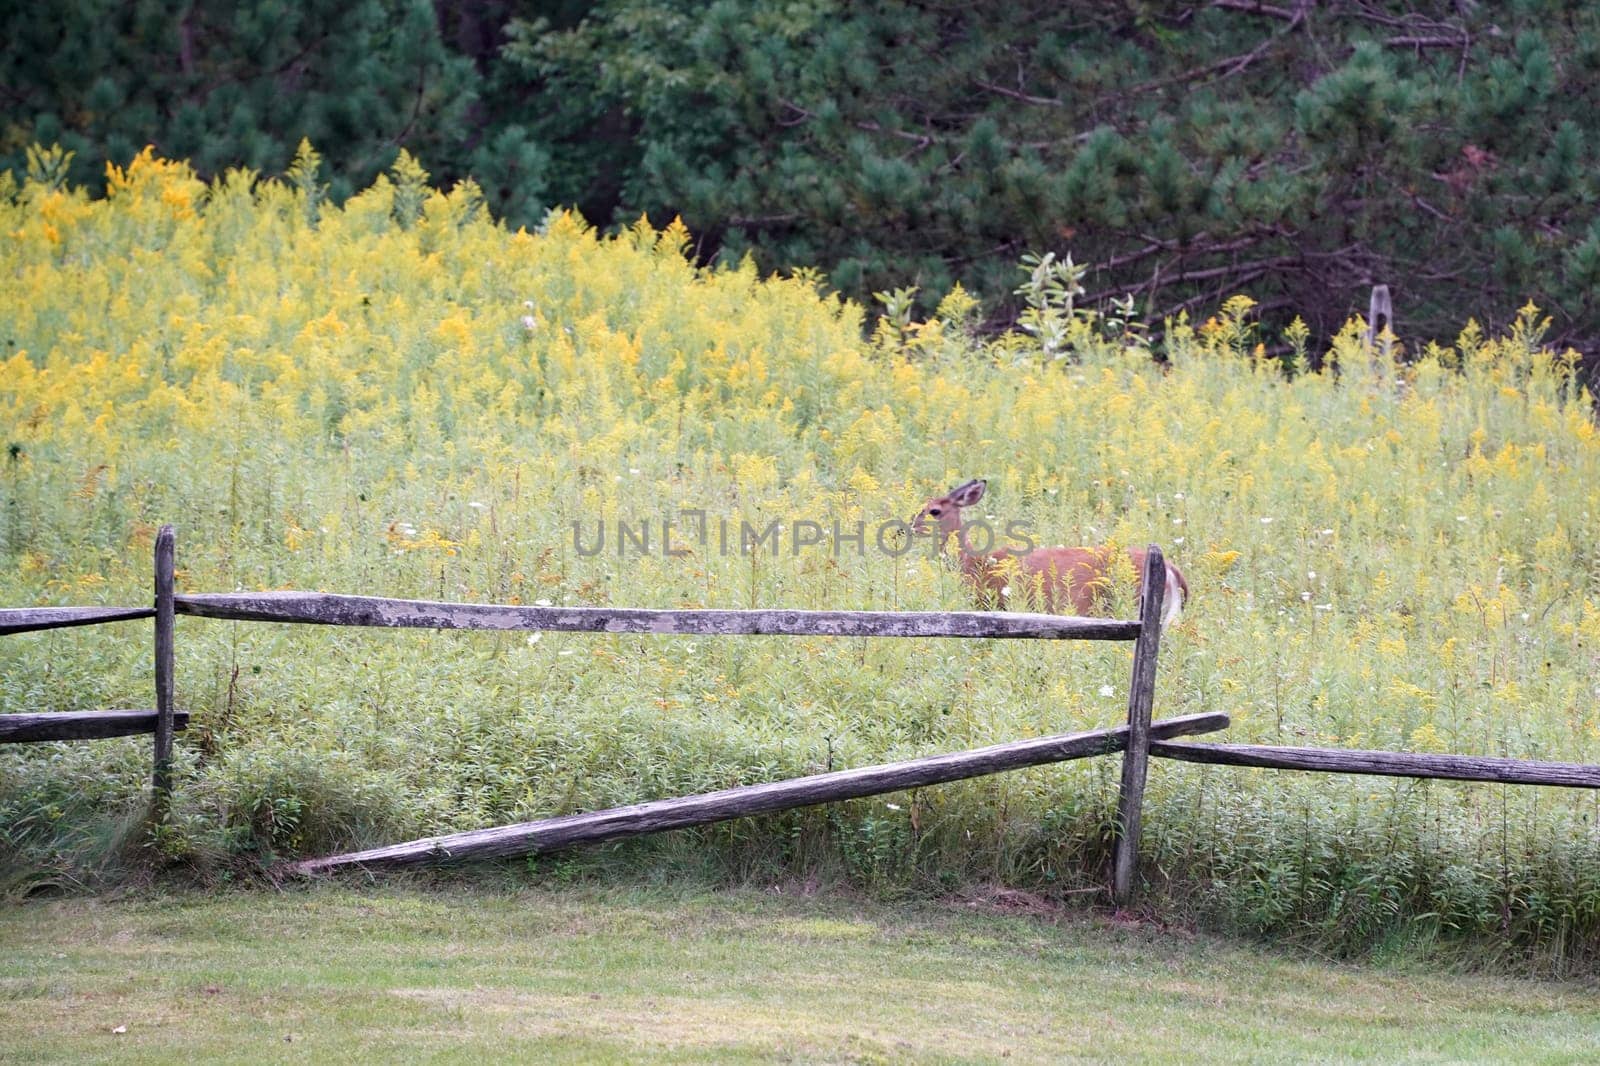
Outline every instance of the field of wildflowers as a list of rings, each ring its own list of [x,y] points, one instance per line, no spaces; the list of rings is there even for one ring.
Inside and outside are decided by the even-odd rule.
[[[204,185],[184,165],[141,154],[96,201],[59,183],[60,160],[38,152],[33,179],[0,192],[0,562],[6,605],[145,602],[154,529],[176,523],[180,589],[290,588],[512,603],[932,609],[968,605],[968,595],[925,543],[876,542],[875,530],[965,478],[986,476],[996,529],[1017,520],[1041,543],[1159,543],[1189,574],[1193,598],[1163,647],[1157,715],[1227,710],[1235,740],[1600,761],[1600,433],[1531,306],[1506,337],[1476,329],[1393,361],[1368,354],[1353,322],[1314,371],[1261,358],[1242,296],[1199,325],[1173,324],[1164,363],[1093,316],[1071,316],[1046,354],[1032,337],[979,341],[965,326],[976,304],[958,289],[927,323],[887,320],[866,340],[867,312],[821,293],[816,279],[695,268],[681,227],[603,236],[559,212],[533,234],[497,226],[470,185],[439,193],[411,159],[341,207],[323,201],[308,149],[283,183],[239,172]],[[496,635],[285,628],[179,620],[178,703],[188,710],[173,817],[152,843],[164,860],[206,871],[238,869],[261,857],[392,840],[1115,722],[1123,715],[1128,647],[948,642]],[[1146,873],[1201,920],[1351,950],[1474,933],[1563,966],[1600,957],[1600,803],[1593,794],[1159,764],[1152,771]],[[707,854],[736,874],[827,867],[878,892],[925,891],[990,877],[1049,893],[1096,883],[1106,854],[1117,767],[1097,760],[634,843],[612,855]],[[148,744],[132,740],[0,750],[0,888],[81,877],[146,784]],[[0,713],[149,704],[147,625],[10,637],[0,644]],[[778,551],[719,547],[722,521],[778,528]],[[651,551],[616,544],[617,523],[651,527]],[[673,555],[661,550],[662,521],[677,522]]]

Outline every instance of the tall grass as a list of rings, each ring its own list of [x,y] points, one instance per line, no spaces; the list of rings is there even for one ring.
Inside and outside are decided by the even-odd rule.
[[[156,525],[177,523],[182,589],[297,588],[498,602],[930,609],[967,605],[969,595],[925,543],[895,557],[873,546],[875,528],[966,477],[987,476],[996,528],[1018,519],[1043,543],[1158,542],[1189,572],[1194,597],[1163,647],[1157,714],[1229,711],[1233,739],[1593,761],[1600,757],[1600,435],[1531,307],[1506,337],[1464,333],[1391,362],[1366,353],[1354,322],[1314,371],[1287,375],[1254,347],[1247,299],[1167,332],[1165,365],[1085,318],[1069,323],[1058,361],[1024,338],[974,339],[959,292],[927,323],[885,323],[865,342],[863,309],[820,294],[814,280],[692,267],[680,226],[605,237],[558,213],[537,233],[510,233],[486,217],[473,187],[417,193],[411,168],[334,208],[314,193],[236,172],[209,186],[147,153],[113,178],[103,201],[37,179],[0,197],[0,444],[0,559],[8,604],[142,602]],[[178,700],[189,712],[172,821],[151,843],[163,860],[206,867],[551,814],[1113,722],[1122,714],[1128,649],[1003,643],[493,635],[303,629],[181,621]],[[1480,935],[1560,963],[1594,962],[1600,942],[1600,808],[1593,794],[1162,765],[1152,773],[1146,874],[1207,920],[1356,951],[1414,938]],[[826,862],[879,891],[922,891],[981,877],[1058,890],[1096,883],[1105,859],[1116,768],[1099,760],[706,830],[689,839],[737,867],[797,868]],[[137,741],[0,751],[0,848],[12,868],[75,876],[74,828],[135,806],[147,765]],[[150,683],[143,625],[12,637],[0,644],[0,712],[147,704]],[[662,555],[659,523],[689,510],[784,531],[778,555],[688,540],[689,556]],[[867,544],[791,549],[801,521],[867,527]],[[653,522],[652,554],[616,553],[616,521]],[[589,547],[598,522],[613,534],[603,553],[577,550],[573,522]]]

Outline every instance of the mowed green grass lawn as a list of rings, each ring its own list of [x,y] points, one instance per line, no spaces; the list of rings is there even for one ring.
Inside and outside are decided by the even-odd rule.
[[[0,1060],[94,1062],[250,1061],[831,1062],[1423,1062],[1594,1063],[1600,1056],[1600,987],[1317,962],[1141,924],[1033,907],[1028,897],[893,906],[820,893],[572,887],[496,891],[473,885],[429,888],[393,884],[9,904],[0,913]]]

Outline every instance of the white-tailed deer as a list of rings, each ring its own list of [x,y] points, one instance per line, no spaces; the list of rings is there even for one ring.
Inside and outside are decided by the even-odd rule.
[[[917,534],[929,534],[935,524],[942,549],[947,550],[951,536],[956,538],[960,571],[973,586],[982,604],[1004,608],[1009,594],[1018,596],[1047,611],[1064,613],[1070,607],[1078,615],[1102,615],[1108,607],[1118,560],[1118,549],[1110,547],[1049,547],[1024,552],[1011,548],[982,552],[971,551],[962,532],[961,510],[974,505],[984,496],[986,481],[977,478],[953,489],[946,495],[928,500],[911,524]],[[1180,570],[1168,560],[1161,623],[1166,626],[1178,615],[1188,594],[1188,585]],[[1147,551],[1135,548],[1126,551],[1136,579],[1142,582]]]

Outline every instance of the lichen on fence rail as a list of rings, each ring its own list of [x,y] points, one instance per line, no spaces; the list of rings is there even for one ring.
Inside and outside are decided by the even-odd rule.
[[[215,619],[350,626],[452,629],[523,630],[681,635],[765,635],[1134,640],[1141,631],[1137,621],[1042,614],[977,611],[931,612],[849,611],[766,609],[741,610],[531,606],[461,603],[285,591],[281,592],[194,594],[176,596],[177,613]]]
[[[1262,745],[1152,742],[1149,753],[1155,757],[1198,763],[1319,772],[1589,788],[1600,788],[1600,765],[1533,761],[1510,758],[1447,754],[1393,752],[1356,749],[1311,748]]]

